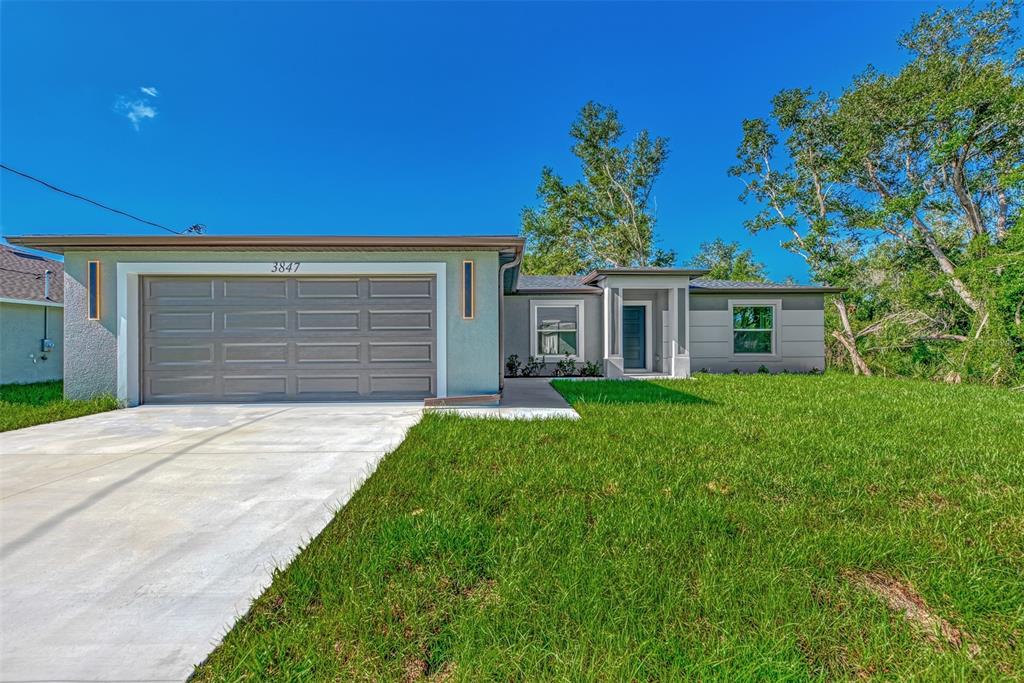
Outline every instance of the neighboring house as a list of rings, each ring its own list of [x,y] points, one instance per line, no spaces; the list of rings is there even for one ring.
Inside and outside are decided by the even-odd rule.
[[[63,263],[0,245],[0,384],[36,382],[61,379],[63,371]]]
[[[225,401],[381,400],[493,395],[500,390],[506,357],[542,357],[549,372],[566,353],[580,364],[594,361],[607,377],[655,375],[686,377],[693,371],[808,371],[824,369],[824,295],[838,289],[700,279],[704,270],[643,268],[602,269],[581,277],[527,276],[519,272],[524,244],[520,237],[176,236],[172,237],[44,236],[8,238],[13,244],[65,254],[67,295],[66,347],[74,362],[65,369],[65,392],[72,398],[110,392],[129,404]]]

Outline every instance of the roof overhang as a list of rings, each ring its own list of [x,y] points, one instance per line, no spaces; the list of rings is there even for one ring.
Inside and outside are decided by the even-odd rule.
[[[790,286],[765,287],[755,288],[748,287],[740,288],[716,287],[702,287],[691,284],[690,294],[761,294],[768,295],[772,294],[805,293],[828,294],[845,292],[846,288],[840,287],[818,286],[802,286],[798,285]]]
[[[288,250],[305,251],[328,250],[359,251],[412,251],[433,250],[437,251],[476,250],[523,253],[524,239],[517,236],[396,236],[282,235],[190,235],[168,236],[66,235],[26,235],[5,237],[11,244],[43,251],[62,254],[67,251],[110,250],[180,250],[187,251],[207,249],[245,251]]]
[[[660,268],[612,268],[608,269],[598,269],[591,272],[582,279],[582,284],[591,284],[609,276],[628,276],[632,275],[643,276],[662,276],[677,277],[681,276],[698,277],[708,273],[708,269]]]
[[[0,303],[5,303],[23,305],[28,305],[63,308],[64,307],[63,303],[46,300],[24,299],[0,296]]]
[[[603,289],[596,287],[574,287],[572,288],[519,288],[515,290],[514,294],[519,295],[550,295],[571,294],[598,295],[603,294]]]

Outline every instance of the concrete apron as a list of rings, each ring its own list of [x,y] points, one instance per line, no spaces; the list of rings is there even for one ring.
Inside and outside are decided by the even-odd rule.
[[[581,417],[550,384],[551,378],[532,377],[528,378],[506,378],[500,402],[497,406],[469,406],[428,408],[432,412],[455,414],[465,417],[506,419],[512,420],[559,419],[577,420]]]
[[[0,680],[184,680],[269,583],[273,568],[285,566],[308,540],[316,535],[423,413],[421,404],[353,404],[145,406],[0,434]]]

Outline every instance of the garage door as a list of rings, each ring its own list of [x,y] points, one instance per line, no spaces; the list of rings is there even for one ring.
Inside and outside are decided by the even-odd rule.
[[[433,277],[258,278],[230,277],[144,277],[142,284],[141,369],[143,403],[417,399],[436,394],[436,289]]]

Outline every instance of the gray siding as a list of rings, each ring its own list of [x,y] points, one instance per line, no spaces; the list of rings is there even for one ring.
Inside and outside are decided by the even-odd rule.
[[[771,371],[806,372],[825,369],[824,330],[824,294],[789,294],[776,293],[760,294],[704,294],[691,291],[690,346],[692,371],[731,372],[737,369],[742,372],[755,372],[763,365]],[[777,355],[773,358],[747,358],[732,353],[732,328],[728,305],[729,300],[782,300],[781,309],[777,323]]]
[[[21,384],[61,379],[63,372],[63,309],[57,306],[46,306],[0,302],[0,384],[16,383]],[[46,354],[41,353],[41,342],[44,332],[44,314],[46,318],[47,335],[55,344],[54,351]]]
[[[567,293],[550,295],[507,295],[504,299],[505,324],[504,329],[504,352],[506,360],[512,354],[517,355],[524,364],[530,356],[531,340],[530,301],[582,300],[584,304],[584,361],[592,361],[601,362],[603,358],[603,299],[600,295]],[[554,363],[548,363],[545,372],[550,373],[554,368]]]

